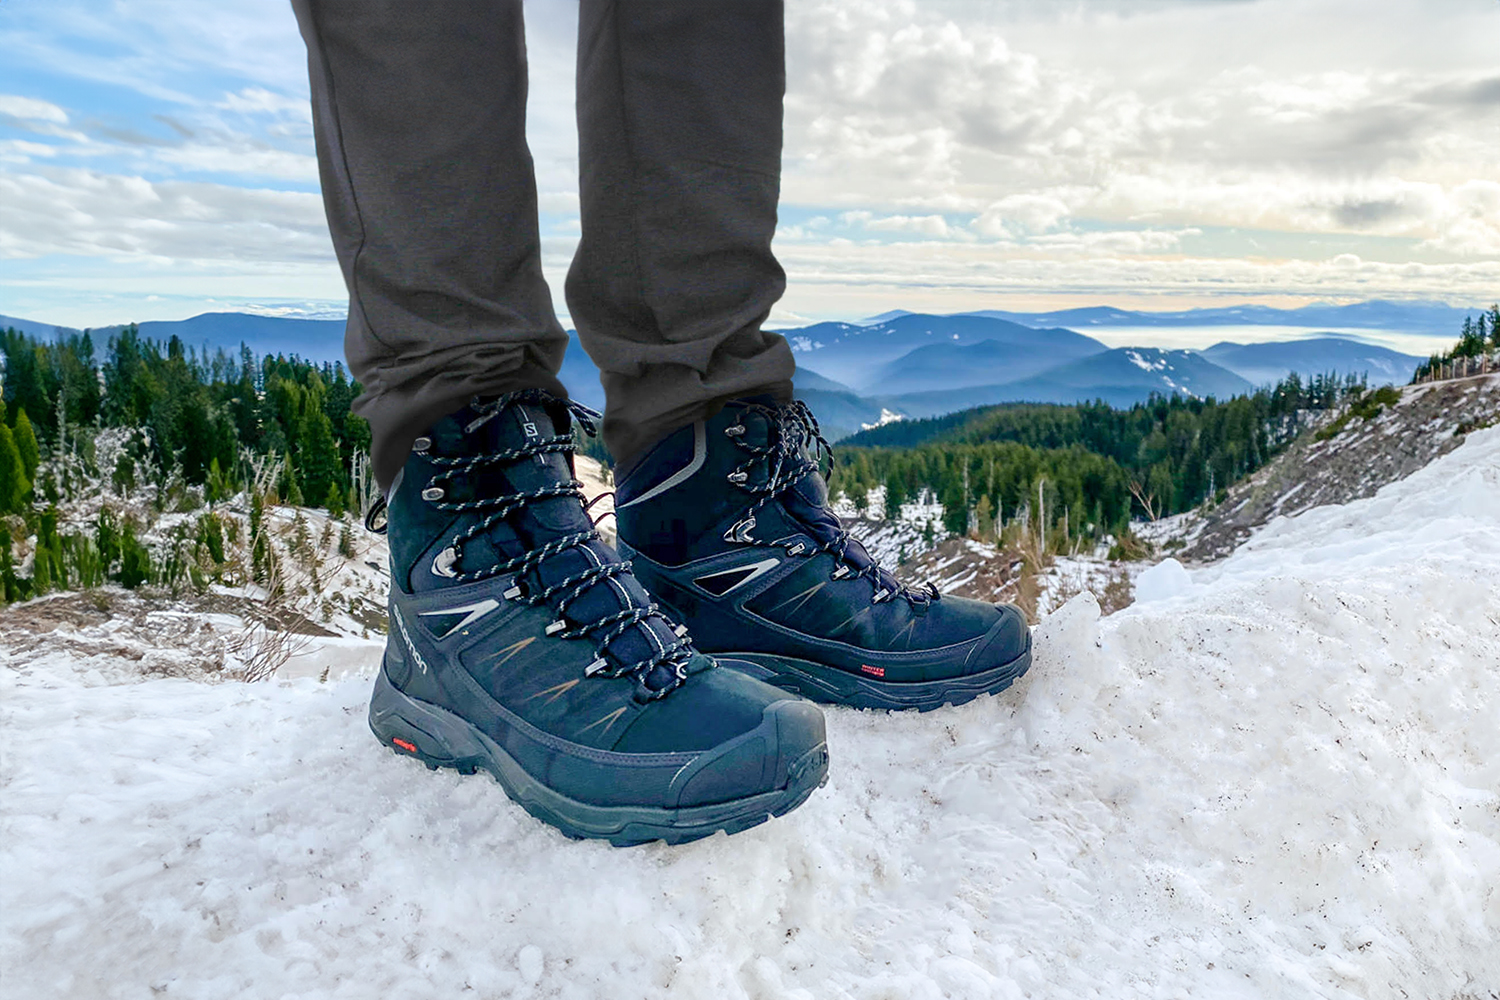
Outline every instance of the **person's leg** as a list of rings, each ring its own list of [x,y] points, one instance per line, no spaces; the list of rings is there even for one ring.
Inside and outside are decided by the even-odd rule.
[[[354,409],[372,425],[372,468],[381,487],[389,487],[418,433],[475,396],[536,387],[564,395],[556,376],[566,344],[541,272],[534,175],[525,136],[527,72],[520,0],[292,0],[308,50],[315,134],[328,221],[351,300],[345,347],[352,373],[365,387]]]
[[[671,431],[707,416],[730,398],[763,393],[790,400],[794,361],[785,339],[760,327],[784,288],[784,274],[770,249],[777,218],[785,79],[782,3],[775,0],[581,0],[577,70],[582,238],[566,283],[567,301],[583,345],[600,369],[607,400],[603,437],[617,460],[626,461]]]
[[[539,271],[533,178],[524,140],[525,73],[520,0],[459,3],[297,0],[313,74],[319,154],[330,218],[351,294],[349,360],[368,390],[360,409],[373,423],[377,475],[387,490],[391,627],[370,707],[370,727],[384,744],[433,766],[488,770],[527,810],[571,835],[632,843],[660,838],[675,842],[748,828],[800,805],[824,779],[828,765],[822,714],[808,703],[719,665],[662,613],[589,520],[571,462],[573,422],[589,424],[591,413],[564,400],[554,376],[564,345]]]

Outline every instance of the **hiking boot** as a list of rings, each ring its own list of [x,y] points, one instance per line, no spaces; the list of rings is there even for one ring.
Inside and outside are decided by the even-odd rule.
[[[717,416],[672,433],[618,475],[616,506],[620,550],[661,605],[691,628],[702,648],[767,681],[816,700],[858,707],[929,710],[1005,689],[1030,666],[1030,635],[1021,612],[1014,607],[939,595],[932,586],[915,591],[900,584],[849,536],[829,507],[819,462],[831,452],[806,404],[758,398],[730,402]]]
[[[609,839],[614,844],[691,841],[719,830],[735,833],[799,806],[827,776],[824,721],[817,707],[696,652],[685,628],[668,621],[588,518],[572,470],[570,421],[575,417],[592,433],[592,412],[534,390],[475,403],[437,422],[416,444],[387,498],[391,564],[390,636],[370,707],[370,727],[382,742],[429,765],[489,771],[526,810],[572,837]]]

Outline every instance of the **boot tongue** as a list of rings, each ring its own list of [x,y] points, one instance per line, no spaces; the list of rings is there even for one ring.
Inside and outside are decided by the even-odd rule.
[[[558,536],[587,530],[592,526],[577,500],[571,497],[560,497],[527,504],[522,511],[508,519],[527,548],[543,544]],[[559,429],[551,412],[544,406],[528,402],[518,402],[507,407],[488,422],[484,429],[491,447],[497,451],[522,448],[567,432],[568,428]],[[561,452],[545,452],[504,465],[504,475],[514,493],[524,493],[565,483],[573,478],[566,454]]]

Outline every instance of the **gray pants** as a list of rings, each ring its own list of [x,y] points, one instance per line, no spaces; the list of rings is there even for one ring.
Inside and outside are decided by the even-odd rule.
[[[328,221],[351,298],[345,346],[351,370],[365,388],[354,409],[372,425],[372,465],[379,483],[389,485],[421,430],[474,397],[537,386],[562,395],[557,376],[566,342],[541,271],[535,181],[524,130],[527,78],[521,0],[292,0],[308,48],[316,142]],[[729,398],[765,391],[789,398],[793,359],[784,338],[759,328],[784,288],[784,274],[770,250],[778,201],[785,71],[781,0],[581,0],[577,80],[582,237],[566,281],[567,302],[581,341],[602,374],[607,403],[603,434],[611,453],[623,461],[669,431],[706,416]]]

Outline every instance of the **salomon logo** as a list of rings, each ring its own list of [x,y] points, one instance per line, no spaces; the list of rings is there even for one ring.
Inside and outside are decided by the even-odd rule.
[[[405,646],[423,674],[429,673],[426,662],[417,649],[409,634],[403,618],[398,608],[393,603],[392,612]]]

